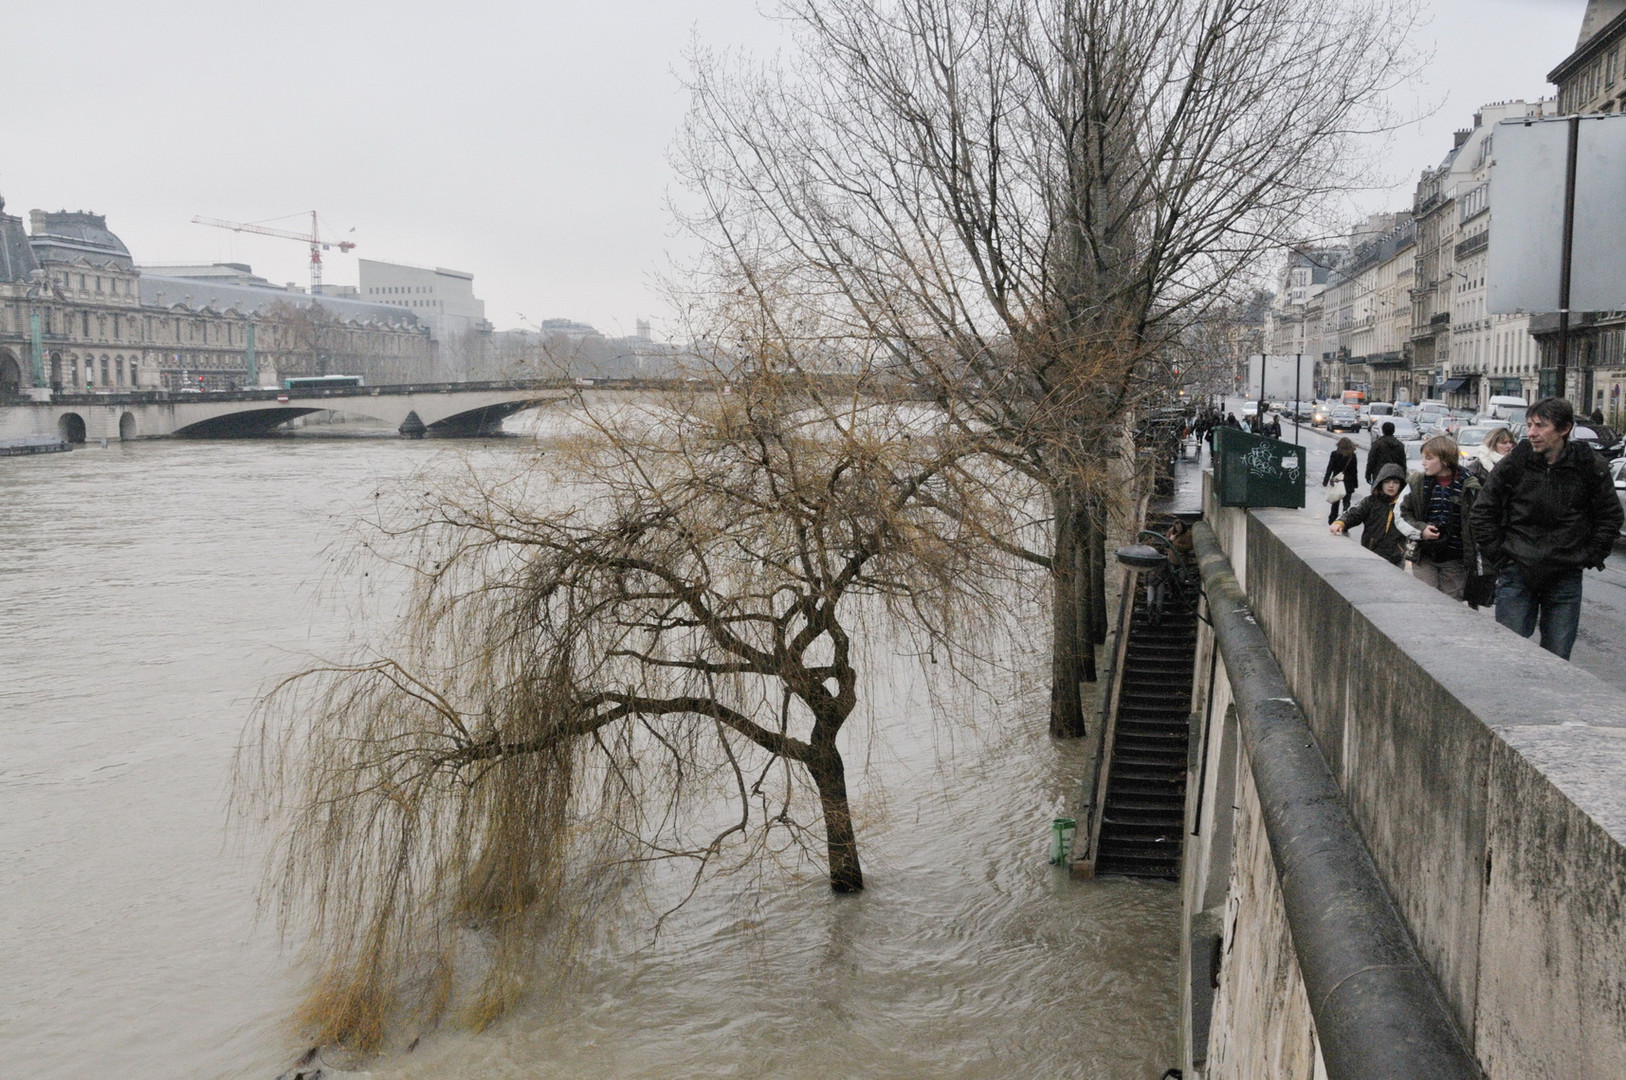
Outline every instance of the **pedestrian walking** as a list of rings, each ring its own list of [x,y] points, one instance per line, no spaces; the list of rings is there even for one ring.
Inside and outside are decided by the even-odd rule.
[[[1479,479],[1461,473],[1459,445],[1448,435],[1437,435],[1425,441],[1421,449],[1423,470],[1408,477],[1409,489],[1401,505],[1400,527],[1413,549],[1409,554],[1414,576],[1456,600],[1462,600],[1469,570],[1479,565],[1477,547],[1468,524],[1470,511],[1482,488]]]
[[[1473,457],[1469,458],[1462,468],[1464,476],[1477,480],[1482,489],[1495,467],[1514,447],[1515,441],[1510,430],[1504,427],[1495,427],[1488,432]],[[1463,597],[1470,607],[1476,609],[1494,607],[1497,575],[1496,566],[1487,556],[1483,547],[1476,545],[1478,552],[1475,566],[1469,567]]]
[[[1340,439],[1334,452],[1330,455],[1322,483],[1323,488],[1327,490],[1327,500],[1330,504],[1328,526],[1337,520],[1340,513],[1349,509],[1353,492],[1357,486],[1357,447],[1347,435]]]
[[[1362,526],[1361,545],[1398,566],[1403,562],[1405,539],[1396,522],[1400,495],[1405,483],[1405,471],[1401,466],[1391,463],[1385,465],[1377,476],[1372,492],[1358,504],[1338,517],[1328,528],[1335,535],[1343,534],[1356,525]]]
[[[1381,435],[1373,440],[1369,448],[1363,478],[1371,485],[1384,464],[1392,463],[1398,465],[1404,474],[1407,463],[1407,454],[1403,443],[1394,436],[1395,428],[1393,422],[1385,421],[1381,429]]]
[[[1495,595],[1496,621],[1529,639],[1539,626],[1541,647],[1568,660],[1579,627],[1583,568],[1603,566],[1623,523],[1623,513],[1605,462],[1592,448],[1569,437],[1574,425],[1573,406],[1563,398],[1548,397],[1531,406],[1526,417],[1526,437],[1492,471],[1471,516],[1471,533],[1500,570]]]

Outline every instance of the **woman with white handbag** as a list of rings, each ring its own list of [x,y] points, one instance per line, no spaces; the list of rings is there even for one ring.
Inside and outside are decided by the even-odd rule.
[[[1329,526],[1336,521],[1341,513],[1349,508],[1352,495],[1358,483],[1357,450],[1352,440],[1347,436],[1340,439],[1336,449],[1330,456],[1323,480],[1324,496],[1329,505]]]

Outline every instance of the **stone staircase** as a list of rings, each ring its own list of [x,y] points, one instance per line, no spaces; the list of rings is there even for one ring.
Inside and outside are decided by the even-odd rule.
[[[1160,620],[1154,621],[1139,598],[1130,623],[1116,712],[1111,721],[1110,747],[1102,781],[1105,787],[1093,873],[1168,879],[1178,879],[1183,831],[1193,673],[1196,645],[1196,617],[1192,605],[1171,588]]]

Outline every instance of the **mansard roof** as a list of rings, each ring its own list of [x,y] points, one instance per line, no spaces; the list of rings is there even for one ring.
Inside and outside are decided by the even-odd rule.
[[[78,263],[107,269],[134,270],[134,263],[124,243],[106,227],[105,216],[82,211],[63,211],[51,212],[32,210],[30,216],[30,241],[37,259],[43,263],[61,262]]]
[[[0,282],[27,282],[38,269],[38,263],[20,217],[3,214],[4,202],[0,199]]]
[[[325,296],[314,298],[308,294],[272,287],[234,284],[206,278],[172,277],[143,273],[138,281],[141,307],[168,311],[178,308],[185,310],[234,313],[242,317],[265,315],[273,305],[281,303],[305,308],[316,302],[345,322],[392,326],[408,332],[420,329],[419,320],[414,313],[393,306]]]

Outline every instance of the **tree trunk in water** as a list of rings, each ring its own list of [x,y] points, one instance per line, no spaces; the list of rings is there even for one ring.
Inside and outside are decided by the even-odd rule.
[[[844,766],[838,751],[833,746],[814,751],[817,756],[807,764],[819,793],[826,831],[830,887],[836,893],[851,893],[863,890],[863,880],[845,782]]]
[[[1097,640],[1094,616],[1097,573],[1093,523],[1096,519],[1093,500],[1081,493],[1076,499],[1074,537],[1076,575],[1075,588],[1076,639],[1080,656],[1080,672],[1082,681],[1094,683],[1097,679],[1095,644]]]
[[[1084,535],[1083,545],[1089,553],[1090,568],[1087,593],[1087,640],[1096,645],[1106,643],[1109,629],[1106,600],[1106,576],[1108,567],[1105,548],[1107,516],[1099,501],[1092,498],[1090,504],[1092,509]]]
[[[1052,737],[1065,738],[1079,737],[1085,733],[1080,686],[1086,677],[1084,654],[1089,639],[1081,634],[1081,585],[1089,579],[1079,574],[1078,512],[1080,508],[1079,494],[1071,483],[1063,480],[1052,489],[1055,536],[1052,554],[1052,687],[1049,731]]]

